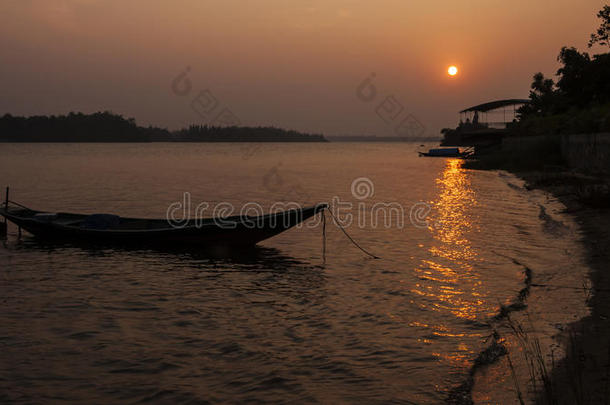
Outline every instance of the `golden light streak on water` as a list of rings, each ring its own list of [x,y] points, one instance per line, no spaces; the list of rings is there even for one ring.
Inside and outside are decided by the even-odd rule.
[[[439,312],[447,312],[460,319],[475,321],[486,303],[480,297],[481,281],[473,263],[478,260],[478,256],[469,239],[469,232],[476,228],[473,209],[477,204],[476,194],[471,185],[469,175],[462,167],[462,161],[457,159],[449,159],[436,181],[438,192],[437,196],[431,203],[431,210],[428,229],[432,236],[432,244],[427,247],[429,258],[421,261],[414,271],[421,282],[414,285],[412,292],[422,298],[421,306]],[[472,353],[472,348],[462,342],[457,346],[457,351],[432,353],[440,360],[455,365],[467,362]],[[431,325],[422,323],[417,326],[428,328],[431,336],[461,339],[465,336],[463,332],[454,330],[452,326],[439,324]]]

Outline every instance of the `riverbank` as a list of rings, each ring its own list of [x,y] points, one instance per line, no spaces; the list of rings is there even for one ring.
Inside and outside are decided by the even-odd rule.
[[[566,211],[575,217],[581,228],[583,242],[587,255],[587,263],[591,270],[590,278],[591,284],[588,304],[591,311],[590,315],[571,325],[560,337],[566,348],[566,357],[556,365],[549,375],[550,390],[541,392],[538,397],[538,404],[608,404],[610,400],[610,275],[608,267],[610,260],[610,211],[607,204],[607,179],[570,173],[551,175],[543,173],[518,173],[527,183],[529,187],[540,188],[556,196],[566,207]]]
[[[607,176],[585,174],[563,166],[559,149],[548,144],[539,143],[538,147],[526,153],[524,151],[505,153],[498,159],[503,152],[466,164],[471,169],[507,169],[524,180],[528,189],[539,189],[551,193],[566,207],[565,212],[573,216],[579,225],[586,254],[586,261],[591,270],[589,287],[579,285],[567,286],[573,288],[589,288],[587,302],[591,314],[572,324],[555,338],[565,349],[566,356],[558,362],[552,361],[553,368],[539,376],[537,402],[541,404],[607,404],[610,399],[610,273],[607,268],[610,261],[610,194],[608,190],[609,180]],[[553,355],[549,353],[538,353],[541,357],[548,358]],[[528,155],[526,159],[521,152]]]

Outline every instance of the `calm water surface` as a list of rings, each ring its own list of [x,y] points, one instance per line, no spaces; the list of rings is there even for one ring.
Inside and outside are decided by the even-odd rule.
[[[569,283],[582,276],[582,252],[577,242],[578,230],[547,197],[526,192],[515,177],[497,172],[474,172],[463,169],[459,160],[417,158],[416,144],[326,144],[0,144],[0,185],[10,185],[13,199],[33,208],[49,211],[114,213],[125,216],[164,217],[167,207],[189,191],[193,204],[227,202],[239,207],[252,200],[267,208],[276,201],[315,203],[336,198],[351,204],[354,223],[347,230],[362,246],[383,258],[373,261],[353,246],[334,225],[328,223],[326,264],[322,259],[321,226],[294,229],[264,242],[251,252],[220,257],[194,251],[172,252],[87,247],[41,243],[26,234],[18,241],[16,228],[10,226],[8,239],[0,249],[0,295],[3,309],[0,316],[0,399],[18,402],[145,403],[266,402],[439,403],[450,389],[463,382],[475,357],[486,345],[491,320],[502,304],[510,304],[524,285],[523,264],[533,269],[537,281]],[[584,306],[581,294],[564,290],[534,292],[529,306],[542,330],[577,317]],[[371,222],[371,206],[381,202],[404,206],[404,226]],[[375,188],[360,200],[351,193],[352,181],[365,177]],[[425,201],[432,210],[414,226],[408,218],[412,205]],[[477,387],[484,399],[506,375],[500,373]]]

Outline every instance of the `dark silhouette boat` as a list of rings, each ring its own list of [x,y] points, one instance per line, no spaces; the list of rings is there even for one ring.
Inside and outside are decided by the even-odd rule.
[[[429,157],[444,157],[465,158],[469,158],[472,154],[472,150],[468,150],[460,151],[460,149],[456,147],[457,148],[443,148],[431,149],[427,152],[418,152],[420,157],[422,156]]]
[[[132,244],[144,246],[191,246],[201,248],[217,246],[252,246],[259,242],[274,236],[295,226],[327,208],[327,204],[323,203],[310,207],[286,210],[259,216],[235,216],[219,218],[189,219],[175,225],[166,219],[127,218],[109,214],[91,214],[55,213],[33,210],[20,205],[16,207],[9,206],[8,200],[0,209],[0,215],[37,237],[52,240],[90,242],[104,244]]]

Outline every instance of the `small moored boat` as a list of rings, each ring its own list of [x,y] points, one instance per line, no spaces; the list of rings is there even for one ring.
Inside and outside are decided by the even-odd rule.
[[[37,237],[53,240],[83,241],[108,244],[132,244],[158,246],[194,246],[202,248],[214,246],[250,246],[276,235],[297,225],[327,208],[327,204],[323,203],[310,207],[286,210],[259,216],[237,216],[186,220],[177,225],[166,219],[127,218],[109,214],[91,214],[56,213],[33,210],[7,200],[0,208],[0,215]]]
[[[432,157],[447,157],[466,158],[472,155],[472,150],[459,151],[461,150],[456,147],[454,148],[441,148],[431,149],[427,152],[418,152],[419,156]]]

